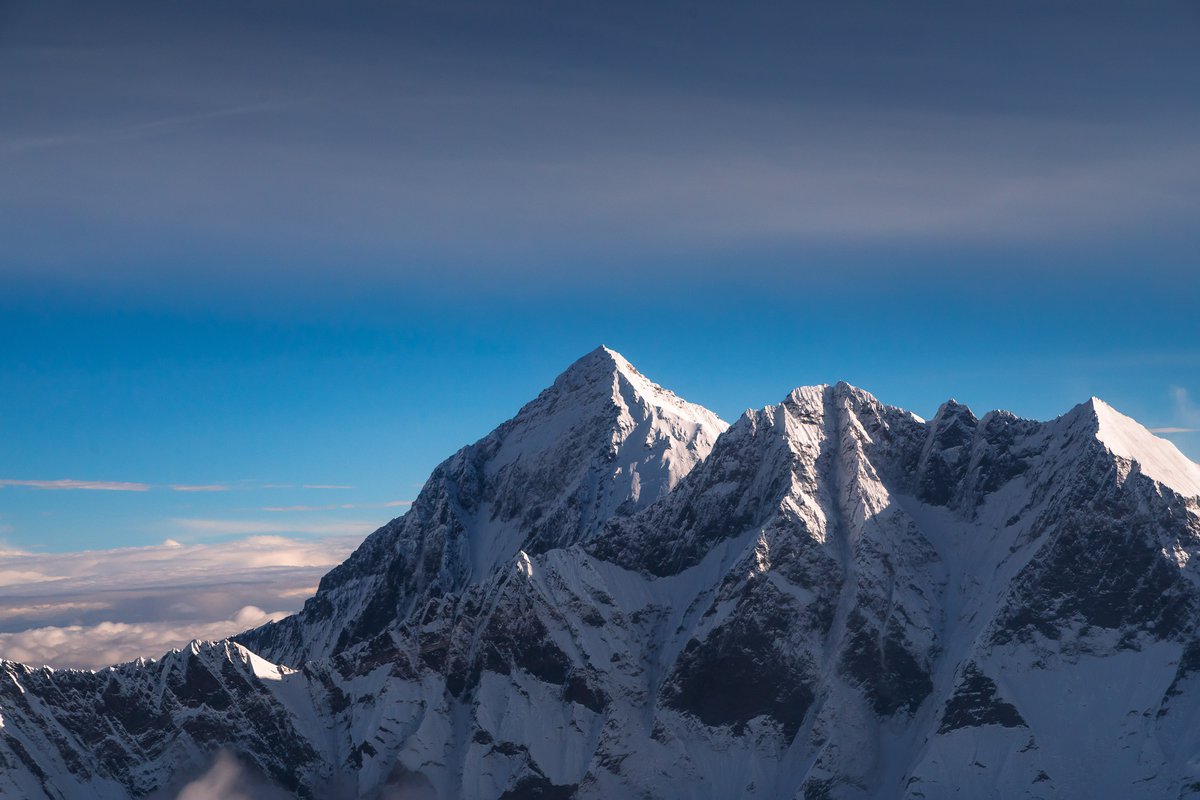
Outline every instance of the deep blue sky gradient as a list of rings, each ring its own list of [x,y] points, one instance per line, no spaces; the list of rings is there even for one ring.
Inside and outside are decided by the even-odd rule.
[[[651,378],[732,420],[745,408],[779,401],[792,386],[845,379],[926,417],[951,395],[975,408],[1049,419],[1095,393],[1152,427],[1200,428],[1200,103],[1200,15],[1194,4],[782,5],[446,4],[115,4],[11,4],[0,15],[0,480],[132,481],[154,485],[144,493],[0,487],[0,541],[23,548],[78,549],[278,531],[302,536],[387,520],[440,460],[511,415],[573,360],[602,342],[622,352]],[[1187,454],[1200,459],[1200,432],[1169,435]],[[221,484],[221,492],[172,492],[170,484]]]

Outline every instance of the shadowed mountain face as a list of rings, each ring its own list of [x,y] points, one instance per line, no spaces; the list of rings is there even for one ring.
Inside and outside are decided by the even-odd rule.
[[[1150,798],[1200,796],[1193,760],[1200,751],[1200,587],[1192,557],[1200,547],[1200,467],[1097,399],[1045,424],[947,402],[928,423],[845,384],[797,389],[776,406],[748,412],[731,427],[651,383],[618,355],[601,348],[580,360],[514,418],[439,466],[409,513],[383,527],[328,576],[299,615],[235,638],[96,673],[35,669],[5,661],[0,676],[0,790],[18,796],[126,798],[168,794],[205,769],[216,753],[231,750],[253,774],[299,797],[548,798],[928,798],[952,796]]]

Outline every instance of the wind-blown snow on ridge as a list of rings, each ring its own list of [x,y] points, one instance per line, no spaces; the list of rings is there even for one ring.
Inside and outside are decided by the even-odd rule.
[[[1046,423],[946,402],[928,422],[846,384],[799,388],[775,405],[746,413],[717,438],[722,422],[656,387],[609,350],[583,358],[510,422],[440,465],[408,515],[386,526],[329,577],[305,614],[230,642],[199,645],[161,660],[97,673],[47,672],[7,663],[0,668],[0,788],[23,796],[140,798],[202,768],[205,754],[232,747],[250,769],[302,798],[403,797],[482,800],[533,798],[872,798],[1013,797],[1200,798],[1200,560],[1200,507],[1181,463],[1137,424],[1092,401]]]

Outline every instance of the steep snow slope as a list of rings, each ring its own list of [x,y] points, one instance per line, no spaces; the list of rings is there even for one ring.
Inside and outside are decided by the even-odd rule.
[[[1097,418],[1097,436],[1113,454],[1132,463],[1136,463],[1139,471],[1184,496],[1200,497],[1200,466],[1190,461],[1169,441],[1156,437],[1138,423],[1097,398],[1091,398],[1090,405]]]
[[[409,516],[381,531],[321,587],[329,613],[305,609],[286,640],[296,654],[313,653],[298,671],[276,668],[235,643],[216,643],[99,673],[53,672],[6,663],[0,673],[0,790],[17,796],[142,797],[194,773],[218,747],[233,747],[251,769],[301,797],[515,798],[852,798],[1029,797],[1158,798],[1200,796],[1200,588],[1193,556],[1200,545],[1200,500],[1191,489],[1189,463],[1131,420],[1092,400],[1045,424],[947,402],[928,423],[845,384],[797,389],[778,405],[747,413],[717,439],[706,459],[686,433],[705,421],[660,398],[649,406],[618,399],[639,375],[612,353],[588,355],[514,420],[441,466]],[[650,503],[644,473],[652,462],[662,482]],[[679,460],[690,469],[661,469],[674,447]],[[585,441],[617,456],[579,455]],[[284,642],[259,630],[242,641]],[[383,609],[364,626],[364,608]]]

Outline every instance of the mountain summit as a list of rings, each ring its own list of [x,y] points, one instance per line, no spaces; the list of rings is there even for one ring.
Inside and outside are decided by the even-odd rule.
[[[705,457],[727,425],[707,409],[686,402],[646,378],[621,355],[601,345],[574,363],[517,415],[437,467],[409,511],[372,535],[347,561],[328,574],[300,614],[238,637],[240,641],[273,660],[292,665],[335,653],[402,621],[427,598],[455,591],[488,578],[496,567],[523,551],[532,554],[590,539],[608,519],[636,513],[667,493]]]
[[[1200,797],[1200,559],[1200,468],[1130,419],[1094,399],[1046,423],[946,402],[928,422],[848,384],[803,387],[729,425],[650,382],[616,353],[600,347],[577,362],[511,420],[437,467],[410,511],[369,537],[296,616],[235,638],[93,673],[0,663],[0,795],[56,798],[169,796],[222,750],[233,750],[246,768],[294,797],[531,800],[538,798],[812,798],[1075,797],[1135,799]]]

